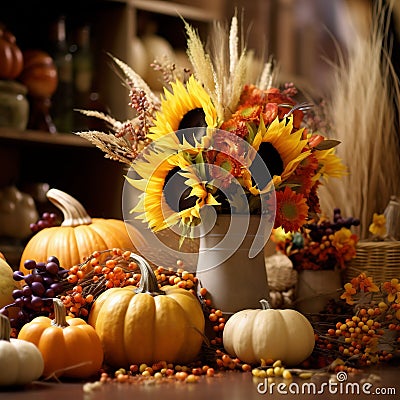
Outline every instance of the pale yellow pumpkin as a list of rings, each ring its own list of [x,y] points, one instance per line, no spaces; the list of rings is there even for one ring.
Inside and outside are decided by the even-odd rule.
[[[173,286],[164,287],[159,289],[156,278],[150,266],[145,259],[135,254],[131,254],[131,259],[138,263],[142,275],[139,288],[133,286],[121,288],[112,288],[102,293],[94,303],[89,316],[89,322],[95,329],[101,340],[105,355],[105,363],[114,367],[126,367],[132,364],[151,364],[158,361],[165,361],[175,363],[187,363],[193,361],[199,353],[203,340],[205,321],[201,306],[197,298],[189,291]]]
[[[116,219],[91,218],[82,205],[78,201],[68,194],[56,189],[50,189],[46,194],[50,201],[55,205],[63,212],[64,219],[61,226],[46,228],[35,234],[29,241],[25,247],[21,257],[20,266],[20,270],[27,274],[27,271],[23,265],[26,260],[32,259],[38,262],[45,262],[49,256],[56,256],[59,260],[62,267],[68,269],[75,265],[82,263],[86,257],[90,256],[95,251],[107,250],[113,248],[135,251],[130,235],[135,235],[135,240],[141,240],[141,234],[134,228],[125,224],[124,221]]]
[[[0,257],[0,309],[7,305],[8,305],[14,302],[14,298],[12,297],[12,293],[14,289],[18,289],[20,285],[13,279],[13,270],[4,259]]]
[[[281,360],[285,366],[295,366],[299,364],[310,356],[314,348],[315,340],[313,327],[306,317],[297,311],[290,309],[279,310],[269,308],[267,300],[261,300],[262,309],[248,309],[239,311],[229,318],[225,326],[223,334],[223,344],[226,351],[233,356],[237,357],[244,362],[252,364],[259,364],[261,359]]]

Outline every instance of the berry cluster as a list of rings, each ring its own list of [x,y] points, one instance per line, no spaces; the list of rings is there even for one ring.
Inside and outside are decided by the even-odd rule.
[[[14,289],[13,294],[14,302],[6,306],[0,310],[1,313],[10,317],[10,323],[12,327],[18,330],[26,323],[30,321],[37,316],[42,315],[47,316],[52,313],[53,307],[53,298],[63,292],[63,279],[68,275],[68,270],[61,268],[59,260],[53,256],[48,258],[47,262],[37,262],[33,260],[25,260],[24,267],[31,272],[26,275],[21,271],[14,271],[13,275],[14,281],[25,281],[21,289]],[[9,311],[13,308],[18,308],[18,312],[13,313]]]
[[[350,217],[345,218],[341,215],[341,211],[339,208],[335,208],[333,212],[333,221],[326,219],[322,219],[318,221],[305,224],[304,227],[309,230],[309,235],[313,241],[318,242],[322,242],[331,235],[343,228],[349,229],[353,226],[360,226],[360,220],[356,218]]]
[[[91,305],[96,298],[107,289],[115,287],[122,287],[130,285],[138,285],[141,276],[138,266],[135,262],[129,260],[130,256],[130,252],[115,248],[111,250],[94,252],[84,263],[71,267],[68,273],[64,287],[64,291],[60,298],[66,308],[67,316],[84,318],[88,316]]]
[[[59,225],[59,222],[58,217],[56,213],[44,212],[37,222],[30,224],[30,230],[34,233],[36,233],[41,230],[46,228],[53,227]]]
[[[289,257],[292,262],[295,269],[300,270],[308,269],[313,270],[341,268],[344,269],[349,261],[356,256],[356,247],[359,237],[350,230],[351,227],[359,225],[360,221],[352,217],[344,218],[341,215],[340,209],[336,208],[333,215],[333,221],[321,217],[318,221],[306,223],[299,232],[291,233],[285,236],[283,240],[274,239],[277,243],[277,248]]]

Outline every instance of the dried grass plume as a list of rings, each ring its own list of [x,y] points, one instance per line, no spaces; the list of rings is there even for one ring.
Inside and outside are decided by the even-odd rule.
[[[321,208],[327,212],[335,207],[340,207],[344,215],[359,217],[361,222],[360,238],[367,238],[369,226],[374,212],[382,213],[392,195],[400,193],[400,153],[397,110],[400,103],[400,96],[397,77],[394,73],[390,59],[390,48],[385,48],[382,44],[388,31],[388,16],[392,9],[382,5],[382,1],[378,1],[372,16],[372,25],[370,37],[357,36],[351,39],[356,42],[349,50],[349,55],[336,66],[332,88],[331,98],[327,106],[326,115],[331,117],[332,135],[342,142],[337,153],[348,167],[349,175],[338,181],[330,181],[320,191]]]

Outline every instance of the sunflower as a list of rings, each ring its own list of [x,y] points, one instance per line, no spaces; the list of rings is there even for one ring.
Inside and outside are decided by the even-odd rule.
[[[169,91],[164,87],[164,97],[161,102],[161,109],[156,114],[153,122],[154,126],[150,128],[150,132],[147,137],[154,141],[168,134],[182,129],[194,127],[208,127],[213,128],[217,127],[217,113],[210,97],[199,82],[191,75],[187,81],[186,85],[179,80],[174,83],[171,83],[172,91]]]
[[[298,230],[306,221],[308,214],[308,207],[304,196],[291,190],[287,185],[284,190],[276,191],[276,215],[274,227],[276,228],[281,226],[286,232],[293,232]]]
[[[281,121],[277,118],[266,128],[262,118],[257,132],[251,144],[261,158],[255,158],[256,162],[253,162],[250,166],[250,171],[253,176],[260,168],[260,162],[262,161],[268,169],[272,178],[275,187],[277,187],[291,175],[299,165],[299,163],[310,155],[310,151],[305,149],[308,140],[302,140],[303,129],[293,132],[293,118],[291,117]],[[266,177],[258,182],[256,186],[248,187],[251,193],[256,194],[263,190],[269,181],[269,177]]]
[[[183,151],[167,154],[154,148],[147,152],[140,161],[132,164],[133,170],[140,175],[143,179],[134,179],[126,177],[127,181],[134,187],[142,191],[138,204],[130,212],[140,213],[136,218],[142,220],[148,224],[149,228],[155,232],[160,231],[181,222],[190,226],[195,220],[200,218],[200,209],[206,205],[215,205],[219,204],[212,195],[206,189],[204,182],[200,177],[197,168],[191,161],[190,156]]]
[[[317,173],[313,178],[314,182],[323,177],[326,181],[329,177],[340,178],[348,173],[347,168],[342,162],[340,158],[335,154],[335,147],[327,150],[315,150],[314,154],[318,161],[319,165],[319,169]]]

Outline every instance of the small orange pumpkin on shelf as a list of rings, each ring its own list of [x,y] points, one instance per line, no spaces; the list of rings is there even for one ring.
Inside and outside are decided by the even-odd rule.
[[[17,45],[15,36],[4,27],[0,25],[0,79],[8,79],[12,80],[18,77],[22,71],[23,67],[23,53]]]
[[[43,376],[46,378],[52,376],[61,376],[75,378],[88,378],[95,375],[100,369],[102,365],[104,356],[101,343],[99,338],[92,326],[88,325],[83,319],[67,317],[65,307],[60,299],[53,299],[55,316],[54,320],[44,316],[35,318],[30,322],[24,325],[19,332],[18,339],[24,340],[35,344],[43,356],[44,364]]]
[[[24,266],[25,260],[32,259],[38,262],[44,262],[51,256],[56,256],[59,260],[62,267],[68,269],[81,263],[95,251],[100,251],[112,248],[120,248],[124,250],[135,250],[131,240],[130,235],[135,235],[136,238],[140,238],[141,234],[132,227],[125,224],[124,221],[116,219],[91,218],[82,205],[74,198],[68,194],[57,189],[50,189],[46,194],[48,199],[58,208],[62,211],[64,218],[61,226],[50,227],[42,230],[35,234],[28,242],[23,251],[20,262],[20,270],[26,274],[28,272]]]

